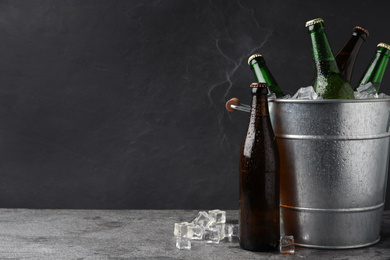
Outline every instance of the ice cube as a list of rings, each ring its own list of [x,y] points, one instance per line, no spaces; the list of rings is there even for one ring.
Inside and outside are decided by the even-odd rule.
[[[280,98],[281,99],[290,99],[293,97],[289,94],[286,95]]]
[[[224,228],[223,229],[224,233],[224,237],[230,238],[231,236],[232,238],[234,226],[231,224],[224,224]]]
[[[377,93],[371,94],[373,93],[365,92],[361,92],[355,91],[354,94],[355,99],[368,99],[377,98],[379,97]]]
[[[188,238],[179,236],[177,236],[176,239],[176,247],[179,249],[189,249],[187,250],[191,249],[191,242]]]
[[[360,92],[354,91],[354,95],[355,99],[362,99],[361,96]]]
[[[213,229],[214,231],[219,230],[219,239],[222,240],[225,238],[226,232],[226,224],[222,223],[224,224],[214,224],[209,227],[204,231],[208,230]]]
[[[390,98],[390,96],[384,93],[380,93],[378,96],[378,98]]]
[[[319,98],[317,93],[314,90],[313,86],[309,86],[307,87],[303,87],[298,90],[294,95],[292,98],[293,99],[309,100],[322,99],[320,98]]]
[[[174,228],[174,236],[178,236],[183,237],[187,235],[188,231],[188,227],[192,225],[193,227],[194,225],[194,224],[186,222],[183,222],[179,223],[175,223]]]
[[[361,84],[356,90],[358,90],[354,92],[355,98],[356,99],[361,99],[374,98],[378,98],[378,95],[376,89],[372,83],[370,82],[369,82],[365,84]]]
[[[280,240],[280,252],[286,254],[294,254],[295,251],[294,238],[293,236],[282,236]]]
[[[184,222],[180,222],[182,223],[175,223],[174,236],[178,236],[183,237],[190,239],[198,240],[202,239],[204,231],[204,229],[202,226],[196,225],[192,223]]]
[[[175,223],[174,226],[174,236],[179,236],[181,232],[181,230],[180,230],[182,225],[187,222],[183,222],[181,223]]]
[[[204,228],[201,226],[192,224],[187,227],[187,232],[186,237],[190,239],[197,240],[201,240],[203,237],[204,232]]]
[[[231,224],[217,224],[211,227],[217,227],[218,229],[220,225],[221,231],[220,240],[223,240],[225,238],[231,239],[232,238],[233,230],[233,225]]]
[[[218,210],[220,209],[214,209],[216,210],[212,210],[208,212],[211,217],[215,219],[215,222],[218,224],[227,222],[226,221],[226,212],[224,211]]]
[[[219,243],[221,239],[221,225],[215,225],[217,226],[209,227],[204,231],[203,240],[205,240],[206,243]]]
[[[277,98],[275,93],[269,93],[267,97],[269,99],[277,99]]]
[[[196,225],[198,225],[204,228],[206,228],[210,226],[215,223],[215,219],[206,212],[204,211],[200,211],[197,216],[192,223]]]
[[[232,224],[233,227],[232,232],[232,237],[239,237],[239,225],[237,224]]]
[[[361,84],[357,89],[356,88],[357,92],[363,93],[361,92],[366,92],[368,94],[373,94],[377,93],[375,88],[373,84],[370,82],[369,82],[365,84]]]

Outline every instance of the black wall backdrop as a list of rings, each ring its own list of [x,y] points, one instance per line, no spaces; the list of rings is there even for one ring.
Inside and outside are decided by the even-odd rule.
[[[249,85],[254,79],[246,60],[253,53],[262,53],[270,69],[284,90],[291,93],[309,84],[313,74],[310,43],[305,24],[307,20],[319,17],[324,19],[328,37],[334,52],[338,51],[349,37],[354,26],[361,25],[370,30],[370,36],[361,49],[354,73],[353,84],[356,84],[370,60],[379,42],[390,42],[388,11],[390,6],[389,1],[289,1],[275,0],[253,1],[150,0],[142,1],[44,1],[40,0],[18,1],[0,1],[0,207],[46,208],[163,209],[171,208],[202,209],[210,208],[233,209],[238,208],[238,157],[240,145],[248,123],[248,114],[240,112],[228,113],[223,106],[230,97],[239,97],[243,103],[250,103]],[[388,68],[380,91],[390,93],[390,68]],[[386,208],[390,210],[389,193]]]

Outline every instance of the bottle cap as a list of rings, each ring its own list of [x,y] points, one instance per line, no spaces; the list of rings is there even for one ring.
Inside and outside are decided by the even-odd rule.
[[[227,102],[225,105],[226,109],[230,112],[234,112],[237,111],[230,106],[232,105],[239,106],[240,104],[240,100],[236,98],[233,98],[228,101]]]
[[[376,46],[378,47],[382,47],[387,49],[390,50],[390,45],[385,43],[380,43]]]
[[[317,18],[312,20],[306,22],[305,28],[306,27],[307,27],[315,24],[324,22],[325,21],[321,18]]]
[[[248,60],[248,65],[250,65],[250,61],[257,57],[264,57],[260,54],[253,54],[255,55],[251,55]]]
[[[268,84],[266,83],[253,83],[249,86],[252,88],[267,88],[268,86]]]
[[[355,26],[353,30],[354,31],[358,31],[359,30],[363,32],[367,35],[368,38],[369,34],[369,31],[366,29],[360,26]]]

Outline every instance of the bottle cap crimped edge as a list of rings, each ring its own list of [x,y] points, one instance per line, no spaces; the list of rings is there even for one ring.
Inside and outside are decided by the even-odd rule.
[[[323,22],[325,21],[321,18],[317,18],[312,20],[306,22],[305,28],[306,27],[319,23]]]
[[[250,65],[250,61],[255,58],[258,57],[264,57],[262,55],[257,53],[258,54],[255,54],[251,55],[248,59],[248,65]]]
[[[267,83],[251,83],[250,86],[252,88],[265,88],[269,86]]]
[[[390,50],[390,45],[385,43],[380,43],[376,46],[378,47],[382,47],[387,49]]]
[[[369,31],[366,29],[360,26],[355,26],[353,30],[353,31],[360,30],[364,32],[368,37],[369,35]]]

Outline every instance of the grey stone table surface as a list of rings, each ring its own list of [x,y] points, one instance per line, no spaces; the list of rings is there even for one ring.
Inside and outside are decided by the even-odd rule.
[[[381,241],[373,246],[359,249],[337,250],[320,250],[297,247],[294,255],[288,255],[276,253],[259,253],[247,251],[240,249],[237,241],[225,242],[218,244],[207,244],[200,242],[193,243],[191,250],[180,250],[176,248],[173,233],[174,222],[190,221],[197,216],[197,210],[43,210],[21,209],[0,209],[0,259],[164,259],[304,259],[390,259],[390,211],[384,212],[381,231]],[[237,222],[237,211],[227,211],[227,222]]]

